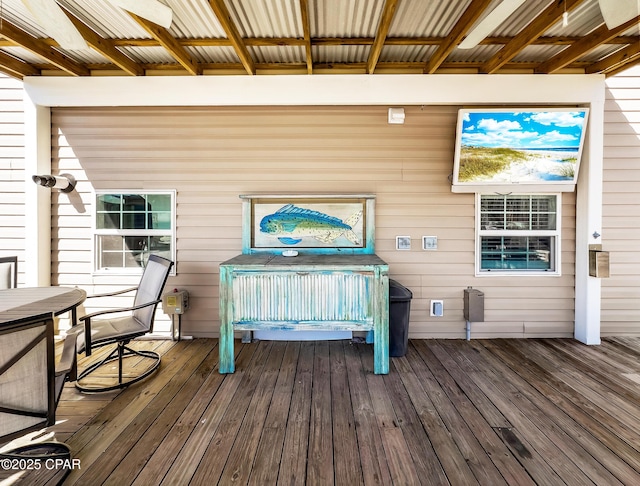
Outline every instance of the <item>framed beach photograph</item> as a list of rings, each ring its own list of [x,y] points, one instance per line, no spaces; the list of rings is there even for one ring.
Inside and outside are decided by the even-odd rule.
[[[473,189],[484,186],[507,186],[511,189],[516,186],[528,187],[542,185],[559,190],[564,186],[574,187],[577,181],[588,118],[588,108],[521,108],[459,109],[456,137],[453,178],[452,183],[456,187],[467,186]]]

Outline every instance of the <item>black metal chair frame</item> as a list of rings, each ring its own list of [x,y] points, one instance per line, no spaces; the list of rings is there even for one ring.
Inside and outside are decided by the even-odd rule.
[[[132,349],[128,345],[131,340],[144,335],[152,331],[156,307],[161,301],[161,295],[172,266],[173,262],[157,255],[150,255],[149,261],[165,265],[166,271],[155,300],[137,306],[99,311],[80,317],[80,321],[84,322],[85,355],[89,357],[92,353],[92,349],[112,344],[117,346],[103,359],[90,365],[79,374],[76,381],[76,388],[83,392],[105,392],[123,388],[140,381],[150,375],[159,367],[161,359],[159,354],[153,351]],[[148,329],[112,336],[98,340],[93,340],[91,336],[92,320],[96,317],[116,313],[131,312],[153,306]],[[80,381],[106,364],[118,360],[118,381],[116,385],[101,387],[83,386]],[[151,359],[154,363],[146,370],[136,377],[123,381],[123,363],[125,359],[134,356]],[[119,295],[139,290],[139,286],[118,291],[90,296],[86,298],[95,298]]]

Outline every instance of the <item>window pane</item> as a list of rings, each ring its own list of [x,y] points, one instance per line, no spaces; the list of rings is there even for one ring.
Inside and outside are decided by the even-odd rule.
[[[120,229],[120,219],[121,203],[122,199],[120,195],[108,194],[97,196],[96,206],[97,210],[96,215],[96,227],[99,229]]]
[[[132,252],[140,252],[148,248],[148,236],[127,236],[123,238],[127,249]]]
[[[556,230],[556,196],[508,195],[504,196],[492,195],[482,195],[481,200],[480,223],[480,230]]]
[[[530,228],[529,213],[514,213],[506,215],[506,220],[505,229],[512,230],[529,230]]]
[[[493,230],[504,229],[504,216],[502,213],[498,214],[494,213],[489,213],[485,214],[481,214],[481,230]]]
[[[155,211],[152,215],[151,228],[154,229],[171,229],[171,224],[172,220],[170,212],[164,213],[156,213]]]
[[[96,225],[97,229],[120,229],[120,215],[117,213],[97,213]]]
[[[519,212],[528,213],[530,210],[530,200],[529,196],[506,196],[506,212]]]
[[[481,237],[481,270],[554,270],[551,253],[554,237],[542,237],[531,236],[527,237]]]
[[[145,197],[140,195],[123,195],[124,200],[123,203],[123,211],[134,212],[145,212],[147,208],[147,205]]]
[[[123,241],[122,237],[118,236],[106,235],[100,235],[99,238],[99,244],[102,251],[116,251],[123,252]]]
[[[533,214],[531,218],[531,230],[556,230],[556,214]]]
[[[121,204],[122,199],[122,195],[112,194],[103,194],[97,196],[97,202],[96,206],[98,211],[112,211],[119,212]]]
[[[494,196],[489,195],[481,197],[481,212],[495,212],[504,213],[504,196],[500,196],[496,195]]]
[[[556,212],[556,198],[553,196],[532,196],[531,201],[532,211],[537,212]]]
[[[159,194],[100,194],[96,195],[96,226],[103,234],[95,235],[96,247],[96,269],[129,268],[140,268],[145,265],[151,253],[159,254],[168,258],[172,258],[174,239],[172,232],[174,217],[173,197],[171,193]],[[134,234],[118,234],[125,232]]]
[[[123,252],[102,252],[100,256],[100,268],[121,268],[123,265]]]
[[[148,229],[147,220],[150,216],[145,213],[122,213],[122,229]]]
[[[149,211],[158,212],[171,212],[171,196],[167,194],[150,194],[146,196],[148,204]]]

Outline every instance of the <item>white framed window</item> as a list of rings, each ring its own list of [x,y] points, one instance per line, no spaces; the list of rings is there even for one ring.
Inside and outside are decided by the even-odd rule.
[[[141,273],[150,254],[156,254],[175,261],[175,204],[176,194],[174,190],[160,191],[109,191],[102,190],[95,192],[94,246],[94,268],[96,273],[119,273],[124,274]],[[172,269],[172,274],[175,274],[175,265]]]
[[[476,275],[560,275],[560,258],[561,194],[477,194],[476,206],[477,210],[476,218],[477,238],[476,261]]]

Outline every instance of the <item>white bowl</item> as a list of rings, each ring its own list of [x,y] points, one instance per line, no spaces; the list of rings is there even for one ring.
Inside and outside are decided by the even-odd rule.
[[[298,255],[298,251],[294,250],[286,250],[282,252],[282,255],[286,257],[294,257]]]

